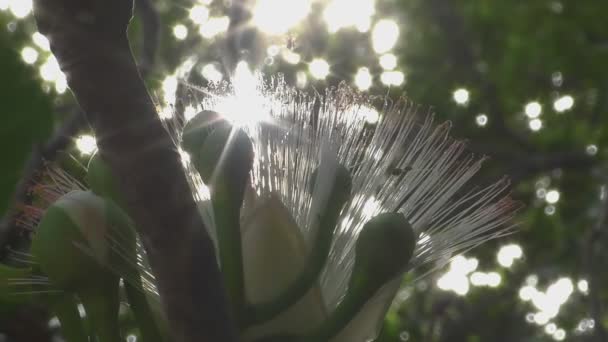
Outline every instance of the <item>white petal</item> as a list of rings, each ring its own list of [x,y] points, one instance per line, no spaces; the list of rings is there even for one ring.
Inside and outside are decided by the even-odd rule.
[[[296,278],[306,261],[307,249],[301,232],[287,209],[274,194],[264,199],[242,219],[243,231],[243,254],[246,294],[249,301],[254,304],[270,300],[280,293]],[[243,341],[249,341],[266,334],[283,332],[298,333],[308,332],[318,325],[326,316],[325,307],[320,289],[316,285],[298,302],[292,307],[274,319],[264,324],[252,328],[243,336]]]
[[[361,311],[355,317],[331,342],[365,342],[374,340],[380,331],[387,312],[401,284],[401,277],[398,277],[384,286],[366,303]]]

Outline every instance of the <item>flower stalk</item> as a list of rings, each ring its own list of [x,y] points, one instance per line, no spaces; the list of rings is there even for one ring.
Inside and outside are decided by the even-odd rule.
[[[250,171],[253,161],[253,148],[249,139],[243,131],[226,124],[213,124],[214,113],[204,112],[196,122],[198,127],[187,127],[187,137],[194,137],[183,147],[196,157],[194,164],[204,181],[209,184],[211,191],[211,201],[217,230],[220,259],[220,265],[232,308],[232,312],[238,323],[242,322],[245,300],[244,279],[240,219],[240,212]]]

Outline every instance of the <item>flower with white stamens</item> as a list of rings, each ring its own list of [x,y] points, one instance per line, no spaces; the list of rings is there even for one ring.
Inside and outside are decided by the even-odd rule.
[[[254,341],[265,336],[277,338],[312,336],[331,320],[349,289],[349,282],[355,262],[357,239],[365,224],[382,213],[397,213],[407,220],[418,237],[413,256],[407,267],[408,272],[428,263],[444,263],[449,257],[510,232],[511,222],[517,205],[507,196],[508,180],[501,180],[482,189],[471,184],[484,159],[468,155],[464,143],[449,137],[449,124],[436,125],[432,116],[420,119],[405,99],[392,104],[384,99],[370,98],[342,85],[321,95],[309,95],[289,87],[279,78],[266,83],[260,80],[245,94],[258,100],[242,99],[226,84],[205,89],[206,98],[198,106],[206,110],[218,110],[228,101],[247,119],[242,122],[232,120],[233,129],[244,131],[251,140],[254,158],[241,215],[242,250],[246,301],[253,305],[270,301],[291,287],[314,253],[320,229],[317,218],[331,202],[337,171],[343,166],[350,174],[352,185],[350,196],[339,214],[328,257],[315,283],[298,301],[267,321],[252,326],[244,331],[245,341]],[[401,284],[399,276],[386,283],[331,337],[330,342],[366,341],[375,337],[388,308]],[[215,222],[216,211],[205,196],[199,201],[205,221],[216,241],[222,230]],[[199,190],[214,185],[203,183],[191,164],[188,168],[195,194],[214,192]],[[378,108],[381,114],[377,122],[370,124],[363,113],[370,108]]]
[[[204,222],[216,244],[220,264],[233,312],[239,322],[241,339],[246,342],[297,341],[365,342],[375,338],[406,272],[416,272],[423,265],[442,266],[450,257],[510,232],[516,205],[508,196],[508,181],[502,180],[483,188],[471,183],[484,161],[467,153],[465,144],[450,137],[448,123],[436,125],[432,116],[419,117],[407,101],[367,97],[343,85],[312,95],[291,88],[280,78],[265,82],[242,66],[247,77],[235,76],[233,84],[211,83],[202,102],[189,104],[201,111],[182,126],[177,115],[163,121],[173,134]],[[111,183],[98,158],[89,171],[89,184],[99,196],[110,198],[120,205],[120,196],[115,189],[105,189]],[[155,281],[146,268],[142,249],[138,247],[137,259],[129,263],[140,267],[144,287],[153,294]],[[377,119],[369,121],[370,108],[378,111]]]

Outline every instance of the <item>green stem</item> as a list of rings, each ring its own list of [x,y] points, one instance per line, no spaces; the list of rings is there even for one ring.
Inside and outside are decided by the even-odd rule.
[[[72,295],[66,294],[54,302],[52,306],[52,310],[58,318],[61,325],[61,331],[63,336],[67,342],[79,342],[88,341],[88,337],[85,331],[82,318],[80,316],[76,302]]]
[[[212,203],[214,211],[214,216],[217,229],[221,269],[224,278],[224,282],[230,299],[233,316],[238,323],[242,322],[242,315],[245,304],[244,285],[244,279],[241,236],[240,221],[240,207],[243,200],[235,200],[229,194],[231,192],[224,189],[219,181],[217,185],[218,189],[212,193]]]
[[[141,280],[136,284],[131,284],[125,281],[125,288],[126,294],[140,331],[143,342],[158,342],[164,340],[161,333],[157,322],[155,319],[146,295],[141,285]]]
[[[347,294],[338,306],[326,320],[324,320],[320,327],[312,333],[301,335],[288,335],[290,334],[267,336],[255,341],[257,342],[326,342],[338,335],[356,316],[377,291],[374,291],[368,282],[363,279],[352,279]]]
[[[328,341],[342,331],[348,324],[361,310],[368,300],[370,300],[376,291],[371,291],[370,286],[363,281],[351,282],[348,293],[329,318],[325,320],[319,328],[315,332],[300,339],[303,342],[311,342]]]
[[[116,282],[116,286],[101,286],[105,290],[95,289],[94,291],[88,290],[80,291],[79,296],[82,302],[86,312],[87,318],[94,332],[98,338],[98,342],[116,342],[122,340],[119,331],[118,318],[119,298],[118,285]]]

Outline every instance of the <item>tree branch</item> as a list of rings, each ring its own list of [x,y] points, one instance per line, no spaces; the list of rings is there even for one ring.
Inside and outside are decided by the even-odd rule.
[[[142,42],[142,49],[139,62],[140,73],[145,77],[154,67],[160,36],[160,16],[150,0],[135,0],[135,4],[136,14],[141,18],[143,27]]]
[[[132,2],[123,0],[35,0],[35,13],[40,32],[48,36],[53,51],[67,77],[70,87],[96,133],[100,154],[111,167],[121,185],[128,210],[138,229],[152,267],[171,330],[172,342],[236,341],[236,330],[227,308],[227,301],[217,263],[213,244],[198,213],[176,149],[159,119],[133,59],[125,33],[132,14]]]
[[[54,133],[52,137],[42,146],[34,146],[24,166],[22,177],[15,189],[12,204],[22,204],[30,202],[29,189],[36,180],[36,176],[44,166],[44,162],[54,160],[58,152],[66,148],[69,144],[71,138],[87,124],[86,120],[78,107],[73,105],[67,108],[72,113]],[[154,66],[156,53],[159,41],[160,17],[150,0],[136,0],[136,6],[137,12],[141,17],[143,25],[142,46],[142,51],[139,64],[140,72],[145,76]],[[14,210],[9,210],[0,221],[0,247],[5,246],[18,235],[15,223],[18,213]],[[3,250],[0,250],[0,260],[3,259]]]

